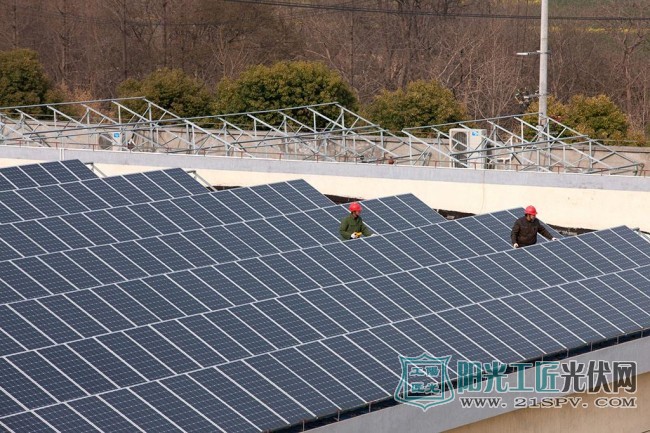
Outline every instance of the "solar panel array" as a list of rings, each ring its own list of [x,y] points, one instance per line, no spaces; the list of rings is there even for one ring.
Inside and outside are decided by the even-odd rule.
[[[338,220],[346,213],[302,180],[209,193],[180,170],[165,170],[136,176],[96,179],[118,192],[127,202],[60,215],[49,215],[0,225],[0,238],[4,243],[0,269],[0,424],[14,432],[90,431],[123,432],[265,431],[285,427],[390,398],[402,374],[398,354],[415,357],[423,352],[476,361],[524,361],[648,329],[650,317],[650,244],[625,226],[512,251],[508,233],[521,209],[446,221],[410,194],[364,201],[364,218],[377,235],[347,242],[338,239]],[[137,187],[142,179],[151,180],[169,194],[164,198]],[[108,204],[108,195],[79,182]],[[148,198],[136,203],[132,190]],[[68,189],[75,200],[78,189]]]

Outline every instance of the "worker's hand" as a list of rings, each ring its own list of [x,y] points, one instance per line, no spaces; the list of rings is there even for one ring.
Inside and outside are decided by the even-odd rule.
[[[513,246],[513,248],[518,248],[519,247],[518,243],[514,243]]]
[[[355,232],[357,238],[363,237],[362,236],[362,234],[364,233],[360,232]]]
[[[359,237],[357,232],[355,232],[350,235],[351,239],[355,239]]]
[[[553,241],[557,241],[558,239],[559,238],[552,237],[551,241],[552,240]]]

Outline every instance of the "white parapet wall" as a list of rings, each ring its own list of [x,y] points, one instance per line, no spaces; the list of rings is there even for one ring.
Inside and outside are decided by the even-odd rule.
[[[650,177],[519,172],[509,171],[437,168],[416,166],[354,163],[337,163],[169,154],[98,151],[0,146],[0,167],[64,159],[76,159],[93,164],[104,175],[113,175],[175,167],[192,170],[212,185],[225,186],[247,186],[303,178],[322,193],[366,199],[411,192],[433,208],[478,214],[532,204],[537,207],[540,218],[553,225],[574,228],[600,229],[622,225],[650,232]]]

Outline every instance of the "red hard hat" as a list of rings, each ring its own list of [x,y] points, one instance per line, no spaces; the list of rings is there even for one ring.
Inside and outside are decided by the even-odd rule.
[[[527,214],[531,215],[536,216],[537,212],[535,207],[531,205],[530,205],[525,208],[525,214]]]
[[[357,202],[352,202],[349,207],[350,212],[357,212],[362,210],[362,209],[361,205]]]

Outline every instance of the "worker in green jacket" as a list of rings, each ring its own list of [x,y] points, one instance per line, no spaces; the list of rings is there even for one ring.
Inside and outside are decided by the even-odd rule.
[[[372,233],[365,224],[364,224],[360,215],[362,210],[361,206],[358,202],[354,202],[349,205],[350,214],[343,218],[340,225],[340,234],[343,240],[355,239],[364,236],[370,236]]]

